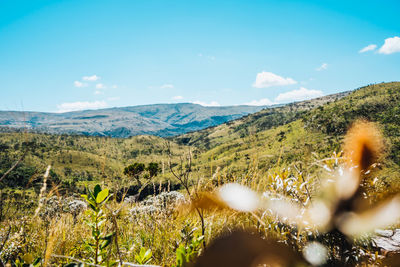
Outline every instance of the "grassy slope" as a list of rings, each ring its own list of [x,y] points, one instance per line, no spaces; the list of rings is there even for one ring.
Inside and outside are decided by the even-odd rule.
[[[297,107],[297,114],[290,110],[290,106],[277,109],[288,113],[278,114],[282,120],[270,123],[267,130],[262,130],[268,116],[275,118],[274,111],[265,110],[234,122],[198,132],[184,135],[176,138],[178,142],[191,144],[205,150],[199,157],[196,163],[200,169],[206,169],[209,176],[217,166],[223,167],[223,171],[239,175],[249,168],[255,159],[259,168],[266,169],[275,167],[278,162],[284,166],[298,162],[298,166],[308,166],[315,161],[314,152],[318,153],[317,158],[330,156],[333,151],[339,152],[343,135],[354,120],[363,118],[380,123],[387,143],[387,156],[382,162],[382,169],[376,174],[393,186],[399,184],[397,177],[399,172],[400,156],[400,83],[393,82],[364,87],[357,90],[345,97],[309,110]],[[286,124],[287,120],[293,121]],[[206,150],[207,146],[212,148]]]
[[[265,110],[219,126],[176,137],[172,141],[172,147],[176,156],[188,150],[187,144],[198,149],[194,154],[195,174],[209,179],[219,166],[225,174],[243,175],[255,162],[260,169],[268,169],[280,165],[289,165],[297,162],[298,167],[311,165],[315,160],[315,151],[319,158],[328,156],[334,151],[339,151],[342,136],[351,122],[357,118],[364,117],[381,123],[388,141],[389,157],[384,163],[386,167],[380,174],[393,182],[399,170],[400,127],[399,114],[400,83],[385,83],[361,88],[349,94],[336,95]],[[56,172],[63,177],[70,178],[71,174],[66,174],[66,169],[70,168],[77,173],[87,172],[96,179],[100,179],[104,173],[111,178],[121,176],[123,167],[135,161],[147,163],[153,161],[166,164],[165,140],[159,137],[139,136],[127,139],[118,139],[80,136],[61,136],[49,135],[11,133],[0,135],[0,144],[11,147],[3,151],[3,155],[11,156],[15,153],[14,145],[25,140],[34,140],[38,147],[25,161],[31,164],[43,167],[52,161]],[[88,174],[82,174],[83,180]]]
[[[137,161],[145,163],[154,162],[159,162],[161,167],[163,160],[166,166],[167,158],[165,140],[159,137],[151,136],[138,136],[125,139],[79,136],[34,134],[30,133],[5,133],[0,135],[0,144],[3,148],[0,153],[2,159],[10,159],[9,163],[14,162],[22,153],[23,141],[34,142],[35,146],[23,162],[30,166],[35,166],[37,172],[43,172],[47,164],[52,164],[52,169],[63,179],[71,179],[76,176],[78,180],[98,180],[105,176],[109,178],[122,177],[123,168],[127,165]],[[180,155],[185,151],[185,147],[171,143],[171,149],[174,155]],[[0,169],[3,173],[11,164],[2,164]]]
[[[351,92],[345,92],[315,99],[293,103],[283,106],[268,108],[256,113],[248,115],[239,119],[213,127],[198,131],[184,134],[171,139],[180,144],[185,144],[195,146],[201,149],[206,150],[233,140],[275,127],[286,124],[301,118],[303,114],[310,110],[330,102],[336,101],[349,94]]]

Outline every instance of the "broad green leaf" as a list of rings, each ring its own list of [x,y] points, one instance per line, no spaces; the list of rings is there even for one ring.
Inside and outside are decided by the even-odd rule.
[[[112,240],[112,236],[113,237],[115,233],[114,232],[112,233],[100,238],[100,239],[107,240]]]
[[[104,249],[105,248],[111,243],[111,239],[110,239],[103,241],[100,247],[100,249]]]
[[[109,189],[105,189],[101,191],[97,194],[96,201],[97,203],[101,203],[102,202],[106,199],[109,194]]]
[[[98,193],[102,191],[100,186],[98,183],[94,188],[94,193],[93,191],[94,198],[97,198],[98,194]]]

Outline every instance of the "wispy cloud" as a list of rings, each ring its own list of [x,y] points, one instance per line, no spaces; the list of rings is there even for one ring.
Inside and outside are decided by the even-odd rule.
[[[78,81],[74,81],[74,86],[79,88],[82,87],[87,87],[88,85],[89,84]]]
[[[377,45],[373,44],[371,44],[365,47],[360,50],[359,49],[359,53],[364,53],[366,52],[375,50],[377,47]]]
[[[395,37],[385,39],[384,45],[381,47],[380,48],[378,52],[381,54],[390,54],[398,52],[400,52],[400,37],[395,36]]]
[[[328,68],[328,64],[327,63],[323,63],[322,65],[315,69],[318,71],[326,70]]]
[[[273,102],[267,98],[264,98],[259,100],[254,100],[250,102],[245,103],[244,105],[257,106],[269,106],[275,104],[277,104]]]
[[[252,86],[256,88],[265,88],[273,86],[282,86],[296,84],[297,82],[291,78],[285,78],[273,73],[264,71],[257,74],[256,79]]]
[[[195,101],[191,103],[196,104],[198,104],[204,106],[220,106],[220,104],[216,101],[212,101],[209,103],[204,102],[200,101]]]
[[[99,89],[104,89],[107,87],[103,84],[101,83],[97,83],[99,84],[96,84],[96,88]]]
[[[172,84],[163,84],[163,85],[159,87],[162,89],[170,88],[168,89],[170,89],[174,88],[174,85]]]
[[[81,102],[77,101],[79,102],[71,102],[63,103],[57,106],[58,110],[58,112],[62,113],[63,112],[67,112],[74,111],[92,109],[97,109],[104,108],[108,106],[106,102],[104,101],[97,101],[91,102],[85,101]]]
[[[177,96],[173,96],[172,99],[175,100],[182,100],[183,98],[184,97],[179,95]]]
[[[96,81],[100,79],[100,77],[96,75],[91,75],[93,76],[84,76],[83,75],[82,80],[87,81]]]
[[[96,95],[100,95],[105,93],[104,92],[99,90],[97,90],[93,93]]]
[[[293,90],[288,92],[279,94],[275,99],[276,102],[280,102],[281,103],[299,101],[310,99],[322,96],[324,95],[322,91],[318,90],[310,90],[306,88],[302,87],[301,88],[297,90]]]

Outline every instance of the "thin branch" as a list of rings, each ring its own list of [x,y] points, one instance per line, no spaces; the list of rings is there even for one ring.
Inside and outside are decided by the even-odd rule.
[[[172,155],[170,147],[170,143],[166,143],[168,155],[168,162],[169,168],[174,177],[183,185],[187,193],[190,200],[191,201],[193,201],[193,197],[190,191],[189,184],[189,177],[191,170],[192,163],[191,158],[191,153],[189,148],[189,151],[187,161],[187,166],[185,166],[185,172],[183,169],[183,160],[182,155],[180,158],[181,162],[181,166],[180,173],[179,175],[174,172],[171,162]],[[197,212],[200,219],[201,225],[201,231],[203,236],[205,236],[205,223],[203,211],[197,207],[195,207],[196,212]],[[205,237],[203,240],[203,247],[206,248],[206,247]],[[196,197],[198,197],[197,193],[195,190]]]

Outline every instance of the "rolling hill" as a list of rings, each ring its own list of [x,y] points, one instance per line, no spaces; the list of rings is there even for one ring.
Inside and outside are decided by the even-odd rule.
[[[302,102],[294,103],[284,106],[264,109],[256,113],[206,129],[168,138],[174,153],[176,163],[180,162],[178,157],[190,149],[193,154],[193,176],[208,179],[219,169],[219,174],[228,177],[236,177],[246,175],[250,169],[255,168],[261,171],[295,165],[301,170],[310,166],[315,166],[315,160],[331,156],[333,152],[339,152],[343,136],[350,124],[357,119],[364,118],[379,123],[387,141],[387,152],[377,174],[394,190],[399,183],[397,177],[400,170],[400,81],[366,86],[353,91]],[[90,180],[99,180],[105,176],[115,182],[123,177],[122,170],[125,165],[135,162],[157,162],[162,166],[168,162],[166,150],[166,139],[154,136],[137,136],[129,138],[117,138],[29,133],[0,133],[1,160],[0,174],[13,164],[22,152],[25,142],[34,144],[34,147],[25,160],[23,166],[37,169],[32,173],[41,173],[47,164],[52,162],[54,170],[61,179],[81,181]],[[165,167],[165,175],[160,175],[158,179],[167,179],[172,178]],[[169,116],[163,113],[165,119]]]
[[[282,107],[266,109],[234,121],[210,128],[171,138],[177,143],[195,146],[201,151],[197,159],[197,167],[210,176],[219,167],[221,172],[225,175],[241,176],[246,174],[254,165],[259,170],[266,170],[296,164],[300,170],[305,169],[309,166],[315,166],[315,162],[325,157],[329,157],[335,152],[340,152],[342,138],[352,122],[358,119],[365,119],[376,122],[380,125],[386,142],[386,153],[376,174],[386,186],[385,191],[397,190],[399,186],[398,175],[400,168],[400,82],[392,82],[366,86],[343,94],[341,98],[325,98],[292,104]]]

